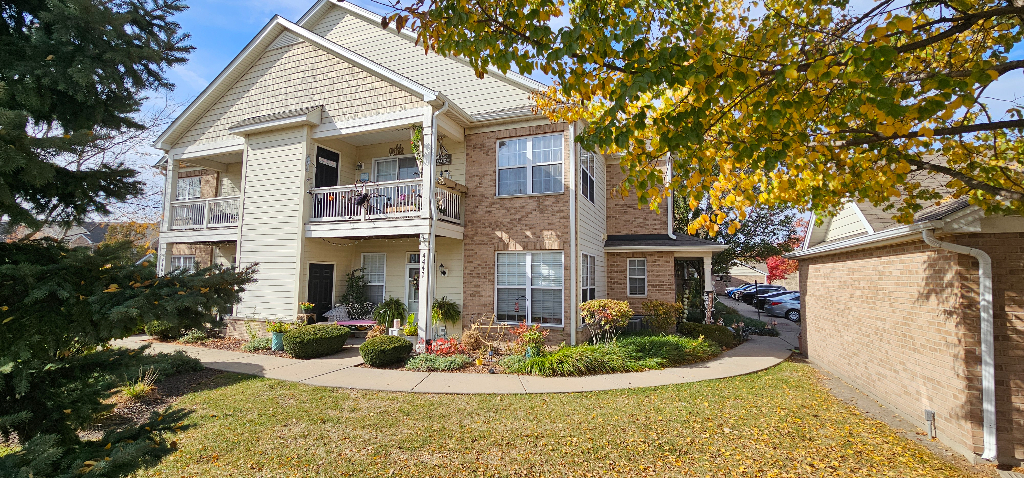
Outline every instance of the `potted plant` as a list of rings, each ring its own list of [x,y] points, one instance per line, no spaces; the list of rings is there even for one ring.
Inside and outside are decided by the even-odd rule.
[[[289,324],[272,321],[267,323],[267,331],[271,333],[271,349],[275,351],[283,351],[284,349],[283,339],[284,335],[290,328]]]
[[[405,303],[400,299],[392,296],[388,298],[375,307],[372,313],[373,319],[380,325],[387,327],[391,327],[396,321],[400,322],[406,316],[407,310]]]
[[[315,304],[308,302],[300,302],[299,305],[301,311],[303,315],[305,315],[304,319],[306,324],[311,324],[316,322],[316,317],[314,312]],[[308,317],[313,314],[313,317]]]
[[[461,321],[461,312],[458,305],[453,301],[450,300],[445,296],[439,299],[435,299],[432,305],[432,319],[434,323],[441,323],[454,325]]]
[[[418,327],[415,321],[415,314],[409,314],[405,325],[403,329],[403,333],[407,336],[413,337],[418,335]]]

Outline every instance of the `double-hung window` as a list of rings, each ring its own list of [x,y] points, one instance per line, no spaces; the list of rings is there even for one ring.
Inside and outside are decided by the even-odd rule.
[[[563,191],[563,177],[562,170],[563,156],[562,151],[563,135],[557,134],[504,140],[498,141],[497,176],[497,196],[510,196],[532,194],[559,193]]]
[[[594,203],[595,167],[596,154],[592,153],[581,148],[580,151],[581,175],[581,191],[584,197],[592,203]]]
[[[628,259],[627,267],[628,271],[627,276],[628,296],[647,296],[647,260],[642,258],[636,259],[631,259]]]
[[[384,301],[385,295],[385,284],[386,254],[382,253],[365,253],[361,255],[363,274],[366,280],[366,286],[365,288],[369,301],[376,305]]]
[[[496,317],[497,321],[559,326],[563,324],[563,252],[497,252],[496,273]]]
[[[201,176],[194,176],[192,177],[179,178],[177,181],[176,200],[186,200],[199,199],[201,196]]]
[[[196,266],[196,259],[195,255],[172,255],[171,260],[171,270],[174,271],[179,270],[194,271]]]
[[[584,302],[596,299],[596,256],[583,253],[582,256],[581,266],[582,288],[581,302]]]

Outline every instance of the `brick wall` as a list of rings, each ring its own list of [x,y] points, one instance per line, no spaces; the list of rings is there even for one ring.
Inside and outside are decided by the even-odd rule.
[[[675,289],[674,256],[673,252],[622,252],[620,253],[606,253],[608,299],[623,300],[629,302],[635,313],[639,314],[641,310],[641,304],[648,300],[658,300],[675,303]],[[628,258],[647,258],[647,295],[643,297],[632,297],[627,295],[627,262]]]
[[[607,165],[606,186],[608,197],[606,202],[607,230],[607,235],[646,234],[667,234],[668,222],[667,213],[668,209],[664,200],[660,205],[661,213],[654,212],[647,206],[638,206],[638,198],[632,190],[627,197],[622,197],[617,190],[625,177],[620,167],[617,163],[612,162]]]
[[[553,133],[566,130],[566,124],[553,124],[466,135],[467,181],[468,192],[465,202],[466,225],[464,235],[464,247],[463,326],[468,328],[472,320],[494,313],[495,277],[495,251],[521,250],[525,251],[564,250],[564,328],[550,330],[549,341],[556,343],[568,341],[572,299],[576,293],[570,282],[571,261],[569,235],[569,197],[567,193],[535,196],[502,198],[496,197],[496,142],[500,139]],[[564,137],[563,152],[567,159],[572,146],[572,138],[566,133]],[[572,172],[567,168],[562,168],[567,184]]]
[[[181,243],[171,245],[171,255],[195,255],[196,261],[198,268],[202,268],[209,267],[212,263],[212,258],[213,246],[207,245],[201,245]]]
[[[982,453],[982,429],[977,278],[977,262],[971,257],[933,248],[919,241],[800,260],[800,280],[803,299],[802,346],[812,361],[840,375],[851,384],[895,408],[924,429],[924,409],[935,410],[938,436],[944,442],[967,455]],[[998,439],[1001,459],[1024,458],[1024,389],[1021,379],[1024,366],[1024,234],[974,234],[944,239],[985,250],[992,255],[994,266]]]

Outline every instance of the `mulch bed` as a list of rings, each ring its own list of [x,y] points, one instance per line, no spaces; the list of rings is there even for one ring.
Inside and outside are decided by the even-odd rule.
[[[168,343],[230,351],[275,356],[285,358],[293,358],[283,351],[262,350],[254,351],[247,351],[242,348],[248,341],[236,338],[213,338],[195,343],[187,343],[175,341],[162,343]],[[150,339],[151,342],[163,342],[155,339]]]
[[[84,440],[93,440],[102,438],[105,431],[110,430],[120,430],[132,426],[137,426],[146,421],[154,411],[164,410],[180,397],[189,393],[200,390],[215,377],[227,372],[211,369],[205,369],[200,371],[176,375],[159,381],[154,384],[155,390],[146,397],[138,401],[127,401],[124,396],[119,394],[110,398],[109,403],[115,404],[115,408],[100,418],[90,427],[79,432],[79,436]]]

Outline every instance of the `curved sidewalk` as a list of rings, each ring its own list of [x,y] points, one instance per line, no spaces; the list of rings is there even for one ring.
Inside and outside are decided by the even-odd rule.
[[[743,344],[722,354],[711,361],[686,366],[641,372],[574,377],[542,377],[525,375],[424,372],[363,368],[357,347],[349,346],[340,354],[319,359],[302,360],[173,344],[152,343],[151,351],[162,352],[180,350],[200,360],[209,368],[319,386],[344,388],[422,393],[483,394],[556,393],[597,391],[658,386],[724,378],[756,372],[774,366],[791,355],[790,344],[778,338],[755,336]],[[121,346],[136,347],[144,345],[145,336],[134,336],[114,343]]]

